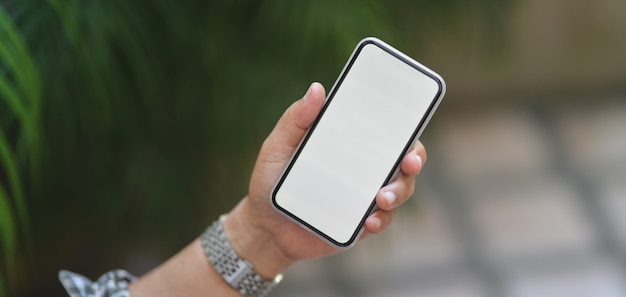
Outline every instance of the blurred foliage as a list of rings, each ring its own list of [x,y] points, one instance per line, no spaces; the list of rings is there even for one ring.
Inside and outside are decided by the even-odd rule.
[[[4,9],[0,6],[0,62],[0,99],[2,97],[0,113],[0,163],[2,170],[0,174],[1,181],[0,186],[0,252],[0,256],[4,265],[0,266],[0,297],[5,293],[3,267],[7,272],[16,271],[17,265],[18,231],[25,235],[29,235],[29,225],[24,192],[23,173],[30,163],[30,172],[37,172],[39,163],[40,109],[40,87],[38,74],[31,56],[17,29]],[[14,274],[8,273],[8,280],[15,282]]]
[[[119,0],[22,0],[3,3],[10,15],[0,9],[0,217],[2,270],[16,276],[7,278],[23,289],[34,279],[39,283],[23,295],[55,295],[61,291],[54,277],[59,268],[74,269],[93,277],[106,270],[123,266],[132,250],[151,249],[160,256],[171,254],[199,233],[202,227],[219,214],[227,211],[246,193],[248,176],[260,144],[284,109],[303,94],[311,81],[320,80],[329,89],[357,41],[366,36],[378,36],[414,56],[429,26],[444,26],[449,15],[463,8],[459,0],[433,1],[291,1]],[[508,1],[476,0],[474,4],[491,14]],[[19,235],[33,251],[18,254]],[[0,276],[0,296],[4,292]]]

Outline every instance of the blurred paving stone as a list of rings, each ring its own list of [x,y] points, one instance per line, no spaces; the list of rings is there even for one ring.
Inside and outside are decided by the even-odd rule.
[[[610,227],[614,237],[617,239],[620,249],[626,252],[626,168],[624,171],[618,172],[613,172],[598,180],[597,185],[598,197],[595,198],[601,203],[603,213],[607,216]]]
[[[333,288],[328,287],[322,284],[310,285],[302,285],[298,287],[292,286],[285,286],[281,284],[271,292],[269,296],[274,297],[291,297],[295,296],[300,297],[342,297],[347,296]]]
[[[528,271],[514,275],[510,278],[508,295],[512,297],[621,297],[626,296],[626,291],[624,287],[623,276],[622,272],[613,265],[605,261],[598,261],[594,263],[573,269],[569,268],[558,271],[553,270],[547,271]]]
[[[286,283],[282,285],[288,286],[293,284],[296,285],[299,283],[321,283],[325,282],[328,266],[324,261],[312,260],[314,261],[301,262],[297,263],[291,267],[284,273],[284,277],[283,281]]]
[[[537,175],[533,179],[500,186],[496,185],[489,188],[479,188],[467,193],[470,200],[470,215],[484,241],[485,253],[494,260],[504,260],[508,258],[552,252],[561,250],[566,251],[585,251],[592,250],[595,246],[595,239],[593,229],[582,214],[580,206],[576,202],[578,194],[571,183],[556,176],[544,175]]]
[[[408,283],[402,286],[387,287],[379,290],[372,290],[371,294],[364,295],[364,297],[449,297],[485,297],[487,296],[484,289],[476,278],[469,274],[461,274],[460,276],[438,281],[433,284],[426,284],[418,282]]]
[[[577,170],[584,174],[597,174],[617,168],[626,168],[626,98],[617,98],[604,104],[579,107],[567,107],[555,113],[555,122],[558,134],[562,139],[568,161],[572,163]]]
[[[297,263],[284,272],[284,278],[280,285],[275,288],[270,295],[271,297],[296,296],[308,297],[327,296],[331,297],[340,296],[346,296],[346,293],[341,286],[339,286],[331,280],[332,276],[328,273],[332,270],[332,265],[328,265],[333,258],[328,259],[305,261]]]
[[[477,110],[467,111],[450,114],[444,119],[440,119],[432,134],[429,150],[438,156],[438,164],[445,174],[457,180],[466,180],[483,179],[488,176],[533,174],[547,170],[552,164],[548,145],[539,127],[527,113],[525,109],[509,108],[505,110]]]

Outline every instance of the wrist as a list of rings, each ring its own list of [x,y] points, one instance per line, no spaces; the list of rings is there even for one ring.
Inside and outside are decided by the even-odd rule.
[[[253,219],[255,215],[251,210],[248,198],[246,197],[230,212],[223,224],[225,232],[232,247],[239,257],[248,261],[253,265],[256,273],[267,280],[270,280],[288,268],[294,261],[284,254],[269,232],[260,226]]]

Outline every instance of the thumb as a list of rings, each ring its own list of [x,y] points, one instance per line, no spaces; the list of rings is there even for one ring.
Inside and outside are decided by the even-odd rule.
[[[320,83],[314,82],[309,88],[303,98],[293,103],[285,112],[279,120],[274,129],[269,137],[270,141],[275,145],[288,148],[293,150],[298,145],[306,132],[318,115],[323,105],[325,97],[325,92],[324,88]]]

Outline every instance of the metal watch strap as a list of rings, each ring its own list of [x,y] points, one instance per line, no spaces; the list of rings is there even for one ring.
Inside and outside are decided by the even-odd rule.
[[[282,278],[282,274],[277,275],[272,281],[265,280],[254,271],[253,266],[249,261],[240,258],[231,247],[223,227],[223,222],[226,216],[223,215],[207,228],[200,237],[200,240],[204,251],[209,261],[214,268],[224,279],[228,283],[245,297],[262,297],[267,295],[271,290],[275,286],[279,283]]]

